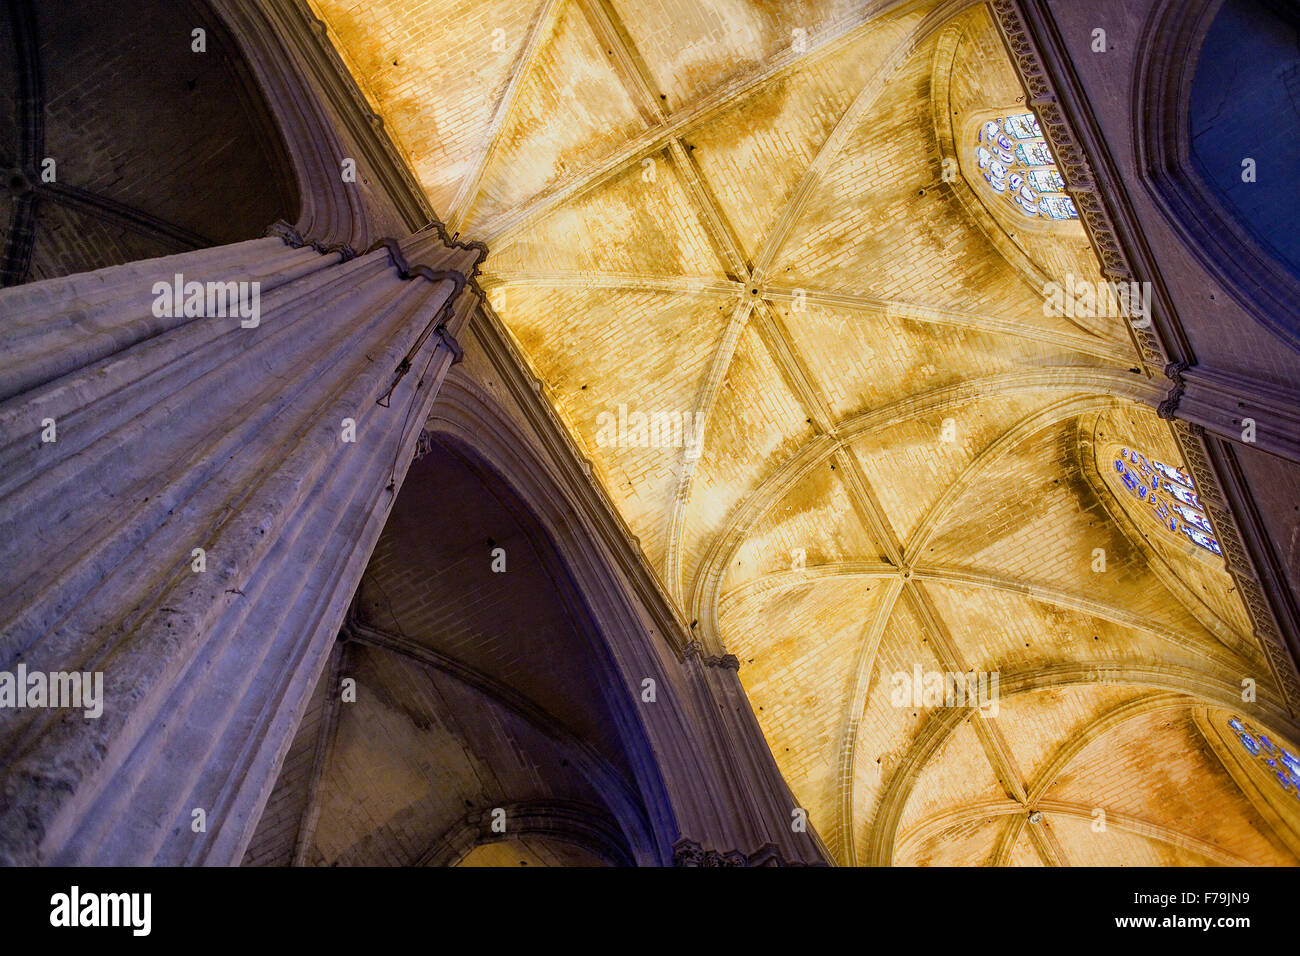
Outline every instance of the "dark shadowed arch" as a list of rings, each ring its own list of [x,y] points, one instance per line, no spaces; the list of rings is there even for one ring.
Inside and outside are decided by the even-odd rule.
[[[1269,241],[1272,227],[1262,231],[1244,219],[1242,210],[1215,180],[1227,174],[1222,170],[1211,173],[1196,153],[1194,133],[1209,121],[1195,115],[1197,82],[1212,82],[1217,65],[1200,60],[1207,51],[1234,48],[1231,41],[1217,33],[1232,26],[1219,21],[1224,12],[1250,11],[1261,23],[1272,23],[1274,32],[1296,34],[1295,18],[1277,15],[1280,5],[1254,0],[1165,0],[1155,6],[1143,29],[1134,93],[1135,145],[1138,165],[1166,219],[1201,263],[1260,322],[1294,349],[1300,349],[1300,327],[1294,319],[1296,302],[1300,300],[1300,274]],[[1244,127],[1248,140],[1284,124],[1291,126],[1293,148],[1297,119],[1294,111],[1263,114]],[[1248,63],[1250,37],[1245,37],[1244,48],[1236,50],[1234,63]],[[1243,156],[1232,157],[1232,167],[1239,175]],[[1299,74],[1290,81],[1300,98]],[[1267,169],[1265,156],[1252,157]],[[1285,83],[1281,76],[1272,78],[1275,84]]]
[[[0,87],[15,90],[0,103],[0,158],[8,207],[0,261],[0,284],[13,285],[260,237],[276,219],[296,220],[300,205],[298,182],[281,131],[235,38],[207,3],[191,0],[17,0],[0,8]]]

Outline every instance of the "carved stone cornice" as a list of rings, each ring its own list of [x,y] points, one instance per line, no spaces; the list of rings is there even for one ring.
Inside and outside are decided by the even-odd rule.
[[[673,850],[673,867],[744,867],[749,865],[747,856],[739,851],[720,851],[706,849],[698,843],[690,840],[683,840],[675,844]]]
[[[463,349],[442,318],[450,315],[457,300],[478,273],[478,267],[487,252],[486,247],[479,243],[468,244],[456,243],[447,239],[445,231],[438,229],[438,237],[447,248],[474,251],[478,253],[472,264],[469,274],[456,269],[435,269],[423,264],[410,264],[402,250],[400,240],[388,237],[380,237],[367,249],[365,254],[382,249],[386,251],[391,265],[403,280],[421,278],[431,282],[452,281],[455,288],[433,326],[431,331],[453,355],[453,365],[463,360]],[[285,244],[293,248],[311,248],[321,254],[338,254],[341,264],[361,255],[350,244],[340,243],[327,245],[316,239],[306,237],[294,226],[280,219],[267,229],[267,236],[280,238]],[[398,366],[399,377],[409,370],[409,366]],[[424,341],[422,336],[416,347]],[[475,293],[481,295],[475,286]]]
[[[707,849],[697,842],[689,839],[682,839],[673,846],[673,867],[784,867],[791,866],[800,867],[808,865],[802,862],[786,860],[774,844],[766,844],[749,855],[737,850],[721,851]]]
[[[278,220],[266,229],[266,236],[280,238],[285,244],[293,248],[310,247],[320,254],[338,254],[341,262],[346,262],[358,256],[358,252],[348,243],[336,243],[327,245],[317,239],[305,237],[296,227],[282,220]]]
[[[1067,51],[1048,10],[1016,0],[991,0],[991,7],[1005,43],[1054,154],[1108,279],[1129,282],[1146,280],[1152,282],[1154,308],[1149,327],[1129,326],[1146,368],[1164,370],[1175,386],[1156,411],[1164,418],[1172,417],[1187,388],[1183,373],[1191,369],[1195,360],[1140,225],[1124,193],[1125,186],[1106,151],[1105,141],[1090,115]],[[1255,512],[1244,481],[1228,480],[1229,495],[1216,465],[1231,466],[1223,454],[1214,455],[1202,426],[1174,418],[1170,425],[1186,464],[1208,509],[1228,570],[1238,588],[1277,685],[1292,715],[1300,715],[1300,679],[1291,647],[1300,635],[1300,620],[1290,613],[1285,573],[1273,565],[1267,533],[1252,516]],[[1093,164],[1085,153],[1075,123],[1080,124],[1105,178],[1100,185]],[[1072,109],[1069,118],[1053,83],[1057,74],[1067,86]],[[1049,45],[1055,74],[1049,78],[1040,44]],[[1249,525],[1249,537],[1242,536],[1242,521]],[[1117,228],[1116,217],[1124,219],[1124,229]],[[1261,579],[1271,582],[1267,592]]]
[[[1174,384],[1167,396],[1157,407],[1157,413],[1161,419],[1173,420],[1180,400],[1186,389],[1186,384],[1181,374],[1191,368],[1187,362],[1170,362],[1165,367],[1165,375]]]
[[[703,644],[698,640],[694,639],[686,644],[684,651],[684,659],[689,660],[697,657],[704,666],[717,667],[739,672],[739,660],[735,654],[713,655],[705,655]]]

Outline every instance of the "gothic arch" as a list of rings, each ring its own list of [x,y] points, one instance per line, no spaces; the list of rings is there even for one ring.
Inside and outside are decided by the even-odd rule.
[[[813,831],[793,832],[786,825],[793,800],[760,736],[740,741],[724,712],[753,720],[733,704],[741,691],[731,659],[711,655],[688,637],[688,629],[657,587],[649,586],[651,571],[638,550],[622,556],[611,540],[629,536],[624,526],[611,526],[612,512],[586,506],[581,490],[588,464],[557,443],[545,423],[520,424],[501,401],[469,375],[456,370],[447,376],[426,426],[430,440],[455,447],[510,488],[550,540],[555,565],[566,570],[567,600],[588,623],[591,643],[606,660],[606,691],[629,754],[662,863],[697,851],[782,860],[792,865],[819,864],[826,858]],[[729,808],[728,799],[759,805],[779,821],[778,842],[765,837],[753,818]],[[508,347],[487,310],[474,333],[492,354]],[[773,776],[760,790],[730,791],[735,781],[755,772]],[[647,674],[656,680],[657,701],[650,707],[638,702]],[[520,386],[505,375],[507,389]]]
[[[261,237],[275,220],[297,217],[304,195],[291,155],[292,145],[240,42],[208,3],[196,0],[171,3],[131,0],[118,4],[21,1],[6,7],[8,41],[0,47],[0,74],[18,90],[13,124],[0,126],[0,163],[12,204],[0,264],[0,284],[13,285]],[[132,39],[132,25],[147,22],[156,41],[146,45]],[[219,138],[219,148],[194,151],[206,135]]]
[[[603,836],[599,856],[609,860],[654,863],[657,857],[639,794],[611,760],[585,740],[519,692],[479,670],[404,637],[350,622],[347,629],[350,641],[398,656],[439,672],[476,694],[484,704],[517,718],[566,761],[596,793],[601,802],[584,802],[580,813],[575,801],[554,797],[544,801],[521,802],[495,799],[488,802],[433,842],[418,860],[419,865],[452,865],[458,857],[448,856],[449,848],[468,852],[475,844],[498,838],[492,819],[494,810],[505,809],[510,836],[533,832],[557,835],[576,834],[570,841],[597,852],[587,837],[599,832]],[[477,826],[466,845],[455,836],[471,823]],[[553,825],[537,826],[539,815],[544,821],[558,814],[560,819]]]
[[[1271,255],[1197,171],[1190,141],[1190,99],[1200,51],[1225,0],[1163,0],[1153,8],[1136,46],[1140,52],[1134,86],[1134,145],[1137,163],[1149,190],[1166,219],[1201,264],[1260,323],[1294,350],[1300,350],[1300,329],[1288,326],[1283,319],[1294,313],[1294,303],[1300,300],[1300,280]]]
[[[1151,571],[1180,605],[1184,608],[1237,659],[1244,660],[1259,647],[1255,638],[1224,619],[1194,592],[1173,562],[1147,541],[1138,525],[1101,475],[1091,450],[1094,446],[1097,415],[1086,419],[1081,418],[1078,424],[1078,444],[1076,451],[1080,471],[1108,516],[1131,546],[1142,555]]]
[[[610,866],[632,866],[634,861],[623,842],[614,821],[595,807],[573,803],[533,801],[501,808],[511,822],[508,837],[492,831],[491,809],[468,813],[464,820],[446,833],[422,855],[417,866],[457,866],[477,847],[499,842],[537,837],[577,847]]]
[[[328,39],[325,24],[304,4],[251,4],[237,0],[205,0],[236,40],[277,127],[284,136],[302,201],[292,221],[300,234],[322,247],[348,246],[364,250],[382,237],[403,235],[431,226],[441,231],[441,224],[384,130],[383,120],[372,110]],[[352,158],[356,167],[355,181],[344,182],[341,162]]]
[[[566,494],[514,425],[468,378],[453,374],[446,379],[426,428],[423,446],[440,448],[470,470],[516,519],[540,557],[557,597],[588,646],[588,666],[596,672],[597,692],[612,720],[635,777],[636,798],[646,822],[636,846],[644,839],[638,854],[644,862],[653,857],[661,863],[671,859],[670,839],[674,816],[658,768],[658,762],[635,706],[637,683],[620,671],[609,622],[621,614],[607,603],[621,596],[613,582],[601,582],[596,560],[565,506]],[[631,619],[635,614],[628,608],[622,618]],[[619,819],[626,832],[629,821]]]

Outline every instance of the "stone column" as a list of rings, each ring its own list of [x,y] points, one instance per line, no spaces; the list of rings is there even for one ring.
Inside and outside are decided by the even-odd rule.
[[[686,837],[673,848],[675,866],[821,865],[832,859],[778,769],[738,676],[739,662],[735,655],[707,656],[698,640],[688,643],[682,668],[700,710],[703,751],[714,754],[716,781],[723,793],[714,793],[715,803],[731,810],[722,816],[721,831],[711,837],[716,846]],[[690,833],[692,821],[683,821],[683,829]]]
[[[453,336],[474,303],[464,288],[483,251],[449,244],[429,231],[357,255],[347,247],[324,251],[283,226],[279,235],[0,291],[0,672],[27,672],[22,703],[36,703],[32,676],[60,672],[102,675],[102,714],[87,717],[86,708],[14,707],[0,680],[0,862],[76,864],[238,864],[402,479],[442,377],[459,351]],[[222,308],[224,294],[241,288],[208,283],[243,283],[242,309]]]

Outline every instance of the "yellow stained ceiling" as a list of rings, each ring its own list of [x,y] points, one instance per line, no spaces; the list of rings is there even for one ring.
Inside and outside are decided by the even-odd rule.
[[[778,764],[840,863],[1113,864],[1296,863],[1278,813],[1262,806],[1221,737],[1204,730],[1208,703],[1230,704],[1244,676],[1257,680],[1261,703],[1282,713],[1247,617],[1224,568],[1149,526],[1105,477],[1102,446],[1117,440],[1178,463],[1173,437],[1148,404],[1161,385],[1141,377],[1122,319],[1076,320],[1044,314],[1045,282],[1099,274],[1082,226],[1023,222],[977,181],[942,176],[945,157],[966,168],[967,130],[981,112],[1024,109],[1024,97],[988,10],[969,1],[734,0],[486,0],[311,0],[338,48],[442,218],[463,237],[489,243],[483,286],[670,593],[712,651],[731,651]],[[999,672],[998,716],[891,703],[891,674],[921,670]],[[703,422],[703,450],[611,444],[599,430],[620,409]],[[1106,550],[1106,571],[1093,571],[1096,548]]]

